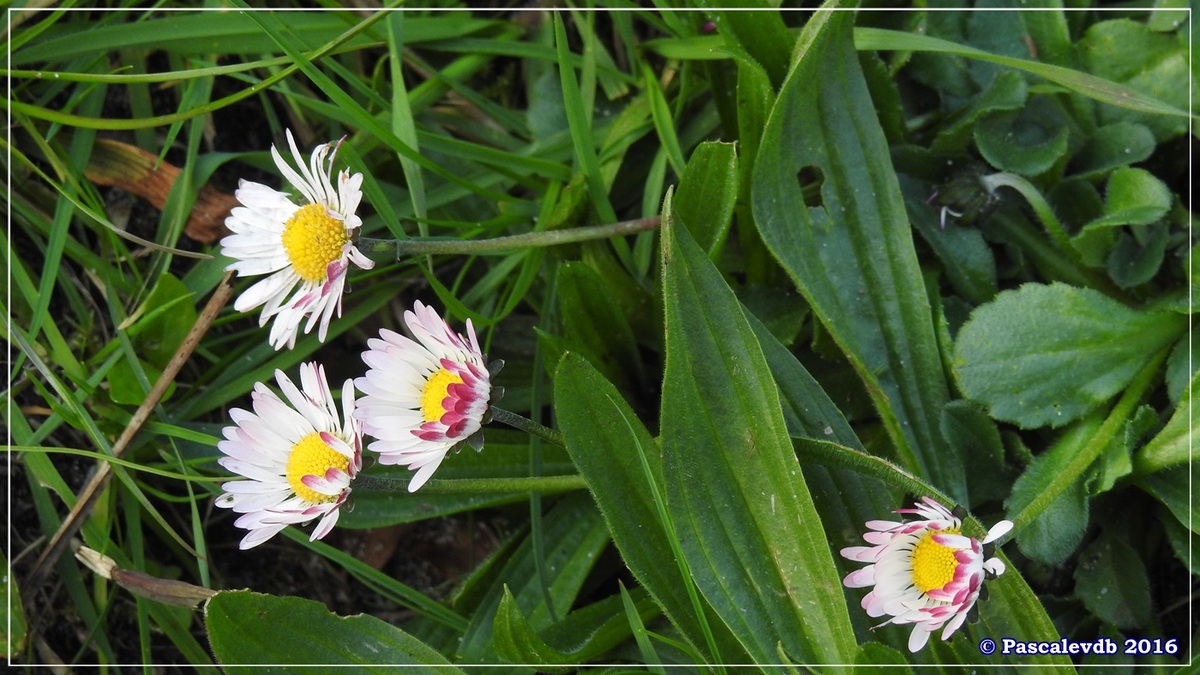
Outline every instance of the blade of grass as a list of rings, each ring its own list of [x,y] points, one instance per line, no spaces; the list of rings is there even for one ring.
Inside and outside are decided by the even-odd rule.
[[[557,11],[554,16],[555,43],[566,113],[580,169],[585,177],[593,205],[601,222],[617,222],[617,217],[608,196],[608,191],[600,174],[599,161],[593,136],[591,116],[585,104],[585,97],[592,96],[595,92],[583,92],[569,58],[569,45],[562,17]],[[589,71],[585,60],[584,72]]]
[[[229,272],[225,282],[219,286],[198,318],[195,324],[132,419],[115,443],[110,448],[92,421],[91,435],[107,454],[117,458],[125,450],[188,358],[220,309],[227,301],[233,291],[228,284]],[[112,464],[103,463],[80,493],[63,524],[50,539],[47,545],[39,556],[28,578],[29,585],[35,587],[40,583],[49,563],[58,559],[71,535],[79,529],[90,508],[95,497],[105,485],[113,471]],[[19,331],[13,331],[13,335],[28,355],[32,351]],[[53,383],[58,381],[44,366],[39,368]],[[91,421],[83,410],[79,408],[77,412],[83,420]],[[63,391],[63,400],[74,402],[68,392]]]

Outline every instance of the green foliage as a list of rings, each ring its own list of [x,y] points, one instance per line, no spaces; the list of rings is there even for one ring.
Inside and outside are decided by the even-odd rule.
[[[366,615],[339,617],[333,614],[321,603],[294,597],[279,597],[246,591],[223,591],[206,602],[204,612],[210,640],[219,662],[229,672],[256,671],[260,668],[238,666],[272,665],[281,673],[291,666],[311,665],[350,666],[349,672],[381,672],[396,665],[426,665],[424,672],[442,672],[451,664],[438,653],[410,635],[379,619]]]
[[[568,672],[598,664],[663,673],[679,666],[724,673],[743,663],[775,673],[832,664],[953,672],[999,665],[1069,673],[1078,665],[1186,666],[1183,655],[983,655],[982,639],[1189,638],[1194,630],[1181,599],[1195,583],[1198,511],[1191,448],[1196,377],[1190,328],[1198,266],[1186,196],[1190,19],[1173,0],[1151,9],[1024,11],[1016,0],[986,0],[955,11],[856,12],[835,2],[801,13],[758,1],[736,11],[705,2],[624,11],[450,8],[274,12],[236,2],[225,10],[19,11],[10,16],[9,191],[7,335],[14,357],[4,406],[12,461],[7,643],[14,665],[110,670],[119,664],[291,672],[307,665],[378,673],[396,664],[434,673],[499,664],[519,672]],[[332,534],[310,542],[311,525],[290,528],[256,549],[240,552],[236,515],[212,505],[231,473],[217,463],[233,408],[252,409],[254,388],[311,361],[323,363],[335,392],[366,370],[360,356],[380,328],[404,332],[403,312],[422,299],[459,331],[469,318],[495,370],[482,450],[459,446],[418,493],[406,492],[409,469],[382,465],[371,450]],[[224,287],[223,222],[242,179],[289,191],[268,151],[292,130],[304,155],[341,138],[334,169],[363,175],[360,244],[376,266],[348,271],[348,291],[324,341],[303,333],[293,349],[273,350],[257,314],[207,304]],[[837,553],[863,543],[864,526],[925,495],[968,510],[962,533],[979,539],[1000,518],[1016,524],[996,555],[1008,566],[975,607],[980,618],[913,655],[906,646],[911,628],[861,611],[866,590],[842,583],[860,564]],[[188,582],[218,591],[199,612],[155,602],[70,559],[37,560],[58,532],[106,555],[134,579]],[[111,166],[114,141],[149,167]],[[232,277],[234,298],[258,279]],[[392,240],[423,249],[396,257]]]
[[[1075,420],[1125,389],[1136,373],[1179,335],[1186,325],[1176,314],[1143,312],[1130,309],[1096,291],[1073,288],[1062,284],[1042,285],[1029,284],[997,296],[995,300],[978,308],[958,334],[955,371],[967,397],[985,403],[993,417],[1027,428],[1046,426],[1058,427]]]

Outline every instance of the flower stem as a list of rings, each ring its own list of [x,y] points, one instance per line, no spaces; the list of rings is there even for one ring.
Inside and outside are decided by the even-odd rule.
[[[980,182],[991,194],[1001,187],[1008,187],[1018,192],[1028,202],[1036,217],[1040,220],[1053,243],[1067,259],[1063,266],[1071,269],[1066,273],[1083,278],[1092,287],[1120,300],[1125,300],[1124,294],[1105,277],[1096,273],[1084,264],[1079,252],[1071,242],[1069,235],[1049,204],[1041,193],[1030,181],[1019,175],[1005,172],[1001,172],[981,177]]]
[[[533,232],[485,239],[454,239],[418,238],[401,240],[360,238],[357,243],[358,249],[370,259],[382,261],[400,260],[408,256],[442,254],[471,255],[506,252],[516,249],[543,247],[623,236],[657,228],[661,222],[658,216],[609,224]]]
[[[561,447],[565,447],[565,443],[560,433],[523,416],[493,406],[489,409],[493,421],[503,423],[530,434]]]
[[[1033,184],[1026,179],[1016,174],[1002,172],[985,176],[980,179],[985,188],[992,194],[998,187],[1009,187],[1017,191],[1026,199],[1054,242],[1064,253],[1074,256],[1075,252],[1065,229],[1046,200]]]
[[[577,474],[527,477],[462,479],[432,479],[419,491],[423,494],[500,494],[538,492],[543,493],[556,493],[587,489],[583,477]],[[372,490],[402,492],[407,490],[408,478],[386,478],[361,474],[355,478],[355,487]]]

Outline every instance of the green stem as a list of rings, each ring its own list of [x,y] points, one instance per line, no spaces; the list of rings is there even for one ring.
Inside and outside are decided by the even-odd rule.
[[[360,238],[356,246],[365,256],[378,261],[398,261],[408,256],[448,254],[457,255],[473,255],[504,252],[524,248],[544,247],[623,236],[657,228],[660,221],[659,217],[646,218],[602,225],[532,232],[486,239],[465,240],[424,238],[399,240]]]
[[[1014,533],[1029,524],[1049,506],[1086,471],[1112,441],[1115,435],[1119,432],[1154,381],[1160,367],[1170,352],[1169,348],[1158,352],[1135,377],[1091,440],[1076,454],[1066,468],[1056,476],[1052,482],[1022,510],[1010,519],[1014,522]]]
[[[1084,265],[1078,252],[1072,244],[1064,226],[1054,213],[1052,208],[1038,189],[1024,177],[1012,173],[1002,172],[982,177],[979,182],[992,194],[1000,187],[1012,188],[1024,197],[1058,249],[1068,258],[1071,276],[1079,276],[1086,280],[1088,285],[1101,291],[1112,297],[1124,300],[1125,295],[1104,277],[1095,273]]]
[[[424,494],[503,494],[528,492],[557,493],[586,489],[586,484],[580,475],[565,475],[527,477],[460,479],[431,479],[420,491]],[[366,475],[356,476],[355,487],[384,491],[402,492],[407,490],[408,478],[392,479]]]
[[[998,187],[1009,187],[1017,191],[1027,200],[1034,212],[1044,225],[1048,233],[1060,249],[1069,255],[1074,251],[1065,229],[1057,218],[1052,209],[1039,190],[1026,179],[1016,174],[1003,172],[982,177],[980,181],[989,192],[994,193]]]
[[[562,435],[558,432],[520,415],[493,406],[489,408],[493,421],[503,423],[528,433],[546,441],[562,447],[566,447]]]

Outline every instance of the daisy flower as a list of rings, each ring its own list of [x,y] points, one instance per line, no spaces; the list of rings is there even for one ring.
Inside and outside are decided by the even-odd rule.
[[[361,424],[351,416],[356,403],[353,382],[347,379],[342,388],[342,411],[340,416],[322,366],[313,362],[300,365],[301,385],[299,389],[282,371],[276,370],[276,379],[286,402],[260,382],[251,394],[254,413],[235,408],[229,413],[237,426],[226,427],[218,447],[226,456],[218,461],[224,468],[246,478],[223,483],[224,492],[215,504],[241,514],[234,524],[249,531],[239,545],[244,550],[259,545],[290,524],[300,524],[321,517],[309,540],[322,539],[337,523],[340,508],[351,492],[350,485],[361,468],[362,448]]]
[[[340,318],[346,273],[350,262],[365,270],[375,265],[352,244],[352,235],[363,223],[355,213],[362,196],[362,174],[351,175],[345,168],[338,174],[336,190],[330,179],[338,144],[322,144],[314,150],[306,167],[289,129],[286,136],[298,170],[293,169],[273,145],[271,151],[277,168],[301,195],[304,203],[297,206],[287,194],[258,183],[242,180],[235,195],[241,205],[232,209],[225,225],[234,233],[221,240],[223,254],[236,260],[226,268],[242,276],[268,275],[243,292],[233,304],[242,313],[261,306],[260,326],[275,318],[268,341],[276,349],[294,346],[302,322],[309,317],[303,329],[307,335],[319,321],[319,340],[324,341],[334,311]]]
[[[862,606],[870,617],[891,616],[876,628],[890,623],[914,625],[908,641],[909,650],[915,653],[925,646],[931,633],[943,627],[942,639],[947,640],[962,624],[977,601],[985,575],[1000,576],[1005,570],[1004,562],[994,557],[985,560],[983,546],[1006,534],[1013,526],[1012,521],[1002,520],[990,529],[985,539],[979,541],[961,534],[962,521],[934,499],[923,497],[914,509],[897,509],[895,513],[914,514],[920,519],[907,522],[869,521],[863,539],[874,546],[845,548],[839,553],[848,560],[872,563],[847,575],[843,582],[847,588],[875,587],[862,599]]]
[[[415,340],[386,329],[381,330],[380,338],[368,340],[369,350],[361,356],[370,369],[354,383],[364,395],[354,415],[363,422],[365,433],[378,439],[369,444],[369,449],[379,453],[381,464],[402,465],[417,471],[407,489],[413,493],[427,482],[451,449],[480,430],[491,392],[490,376],[471,321],[466,321],[469,340],[454,332],[435,310],[417,301],[413,310],[405,312],[405,321]]]

